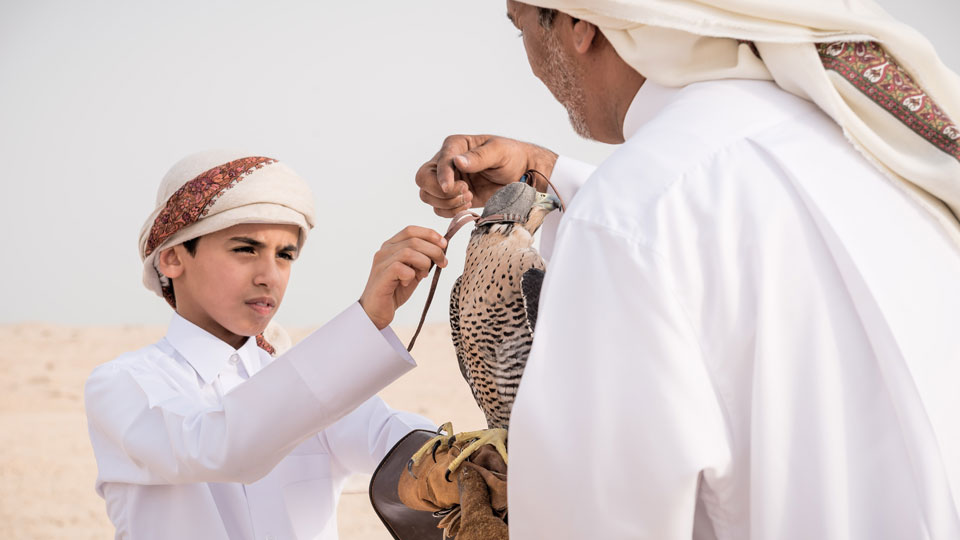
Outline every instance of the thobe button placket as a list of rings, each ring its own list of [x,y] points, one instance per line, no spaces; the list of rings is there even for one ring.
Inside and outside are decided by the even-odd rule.
[[[229,361],[230,363],[234,365],[238,363],[240,359],[239,355],[235,353],[230,356]]]

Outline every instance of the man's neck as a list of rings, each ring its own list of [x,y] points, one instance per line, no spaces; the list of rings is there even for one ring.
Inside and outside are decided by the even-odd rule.
[[[611,48],[604,60],[596,64],[592,77],[588,76],[586,80],[594,81],[590,92],[599,97],[599,104],[602,108],[603,112],[600,116],[601,125],[592,130],[595,140],[610,144],[619,144],[624,142],[624,120],[636,94],[643,85],[646,79],[623,61]]]
[[[625,142],[625,120],[628,112],[637,94],[647,80],[638,74],[640,78],[639,84],[625,85],[622,94],[614,102],[615,109],[613,114],[615,119],[616,131],[620,136],[617,144]]]

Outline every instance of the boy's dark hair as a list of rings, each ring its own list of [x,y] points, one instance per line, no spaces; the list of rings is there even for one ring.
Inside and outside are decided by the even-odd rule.
[[[186,241],[182,244],[191,256],[194,256],[196,252],[196,248],[199,238],[197,237]]]

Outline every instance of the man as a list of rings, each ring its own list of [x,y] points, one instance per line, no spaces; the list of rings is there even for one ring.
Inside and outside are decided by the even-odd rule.
[[[926,40],[866,0],[766,1],[537,0],[537,6],[507,1],[508,16],[521,31],[532,70],[566,107],[576,130],[584,136],[621,145],[596,171],[533,145],[491,136],[452,136],[416,176],[422,199],[444,216],[483,203],[491,190],[533,168],[543,173],[570,204],[553,242],[547,230],[543,250],[552,255],[542,293],[536,339],[510,420],[510,526],[512,538],[855,538],[960,538],[960,424],[955,421],[960,405],[960,224],[960,147],[958,78],[939,62]]]

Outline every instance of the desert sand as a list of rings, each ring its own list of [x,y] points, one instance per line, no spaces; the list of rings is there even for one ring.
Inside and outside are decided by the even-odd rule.
[[[6,344],[0,352],[0,539],[110,538],[114,535],[101,498],[93,491],[96,467],[88,437],[83,405],[83,383],[92,369],[122,353],[154,342],[164,335],[164,327],[127,326],[121,327],[71,327],[42,324],[0,325],[0,342]],[[419,367],[380,393],[390,406],[419,413],[439,423],[450,419],[458,431],[484,427],[483,418],[459,372],[446,325],[426,326],[413,352]],[[369,477],[352,477],[341,499],[338,514],[340,537],[344,540],[387,540],[391,538],[369,506],[366,488]],[[289,331],[295,340],[307,335],[309,329]],[[398,329],[397,333],[405,343],[413,329]]]

